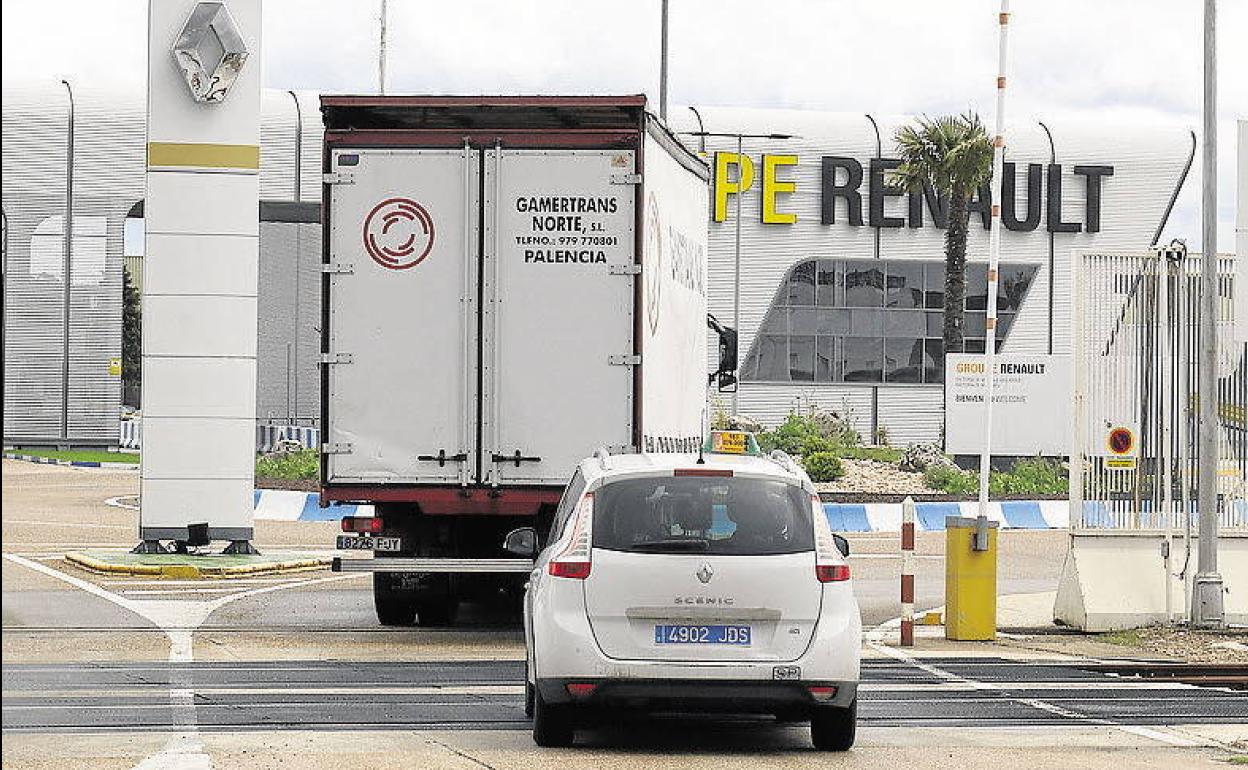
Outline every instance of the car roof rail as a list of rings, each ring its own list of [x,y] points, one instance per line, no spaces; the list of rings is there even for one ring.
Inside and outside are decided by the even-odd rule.
[[[599,447],[593,452],[593,457],[597,459],[602,470],[608,470],[608,460],[610,456],[609,450],[605,447]]]
[[[786,470],[792,473],[796,473],[796,466],[792,457],[787,453],[779,449],[774,449],[767,457],[779,465]]]

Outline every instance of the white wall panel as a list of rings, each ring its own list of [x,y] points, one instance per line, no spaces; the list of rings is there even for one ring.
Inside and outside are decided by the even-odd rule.
[[[157,323],[146,323],[144,329],[144,356],[203,356],[210,357],[233,356],[254,357],[256,349],[256,317],[257,299],[252,297],[180,295],[158,295],[148,294],[143,297],[144,319],[160,319]]]
[[[180,418],[199,417],[207,418],[252,419],[255,414],[231,395],[245,389],[255,389],[256,363],[245,358],[213,359],[199,358],[165,358],[149,356],[145,362],[143,374],[145,383],[150,386],[145,391],[143,402],[144,419],[170,417]]]
[[[147,234],[217,234],[258,236],[258,175],[253,173],[228,174],[212,172],[170,171],[149,173],[146,209]],[[212,184],[205,184],[206,177]]]
[[[181,234],[148,233],[147,238],[147,252],[144,257],[147,273],[163,294],[228,295],[255,296],[257,292],[258,266],[256,255],[256,239],[250,236],[216,235],[209,238],[191,237]]]

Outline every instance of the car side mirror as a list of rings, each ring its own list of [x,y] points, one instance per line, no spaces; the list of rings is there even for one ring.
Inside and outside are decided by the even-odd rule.
[[[708,314],[707,319],[708,327],[717,333],[719,340],[719,359],[717,370],[710,375],[710,381],[716,383],[719,392],[735,392],[738,379],[735,373],[738,366],[738,334],[736,329],[722,325],[712,315]]]
[[[538,552],[538,537],[535,529],[531,527],[523,527],[512,530],[507,534],[503,543],[504,551],[525,558],[535,558]]]
[[[847,539],[840,535],[834,534],[833,536],[836,547],[843,557],[848,557],[850,553],[850,546]]]

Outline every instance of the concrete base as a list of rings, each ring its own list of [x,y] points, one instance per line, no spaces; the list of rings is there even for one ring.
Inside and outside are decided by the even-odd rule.
[[[1185,580],[1174,575],[1184,571],[1186,550],[1181,536],[1172,538],[1171,555],[1168,565],[1164,555],[1165,532],[1080,531],[1072,533],[1053,609],[1054,621],[1085,631],[1102,632],[1188,619],[1192,581],[1196,568],[1196,537],[1192,536],[1190,559],[1186,560]],[[1248,624],[1248,532],[1222,533],[1219,539],[1219,567],[1223,579],[1225,621],[1230,624]]]

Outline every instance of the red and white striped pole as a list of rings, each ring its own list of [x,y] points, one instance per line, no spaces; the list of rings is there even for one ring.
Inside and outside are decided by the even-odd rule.
[[[902,504],[901,545],[901,619],[900,646],[914,647],[914,559],[915,537],[915,503],[912,497],[906,497]]]

